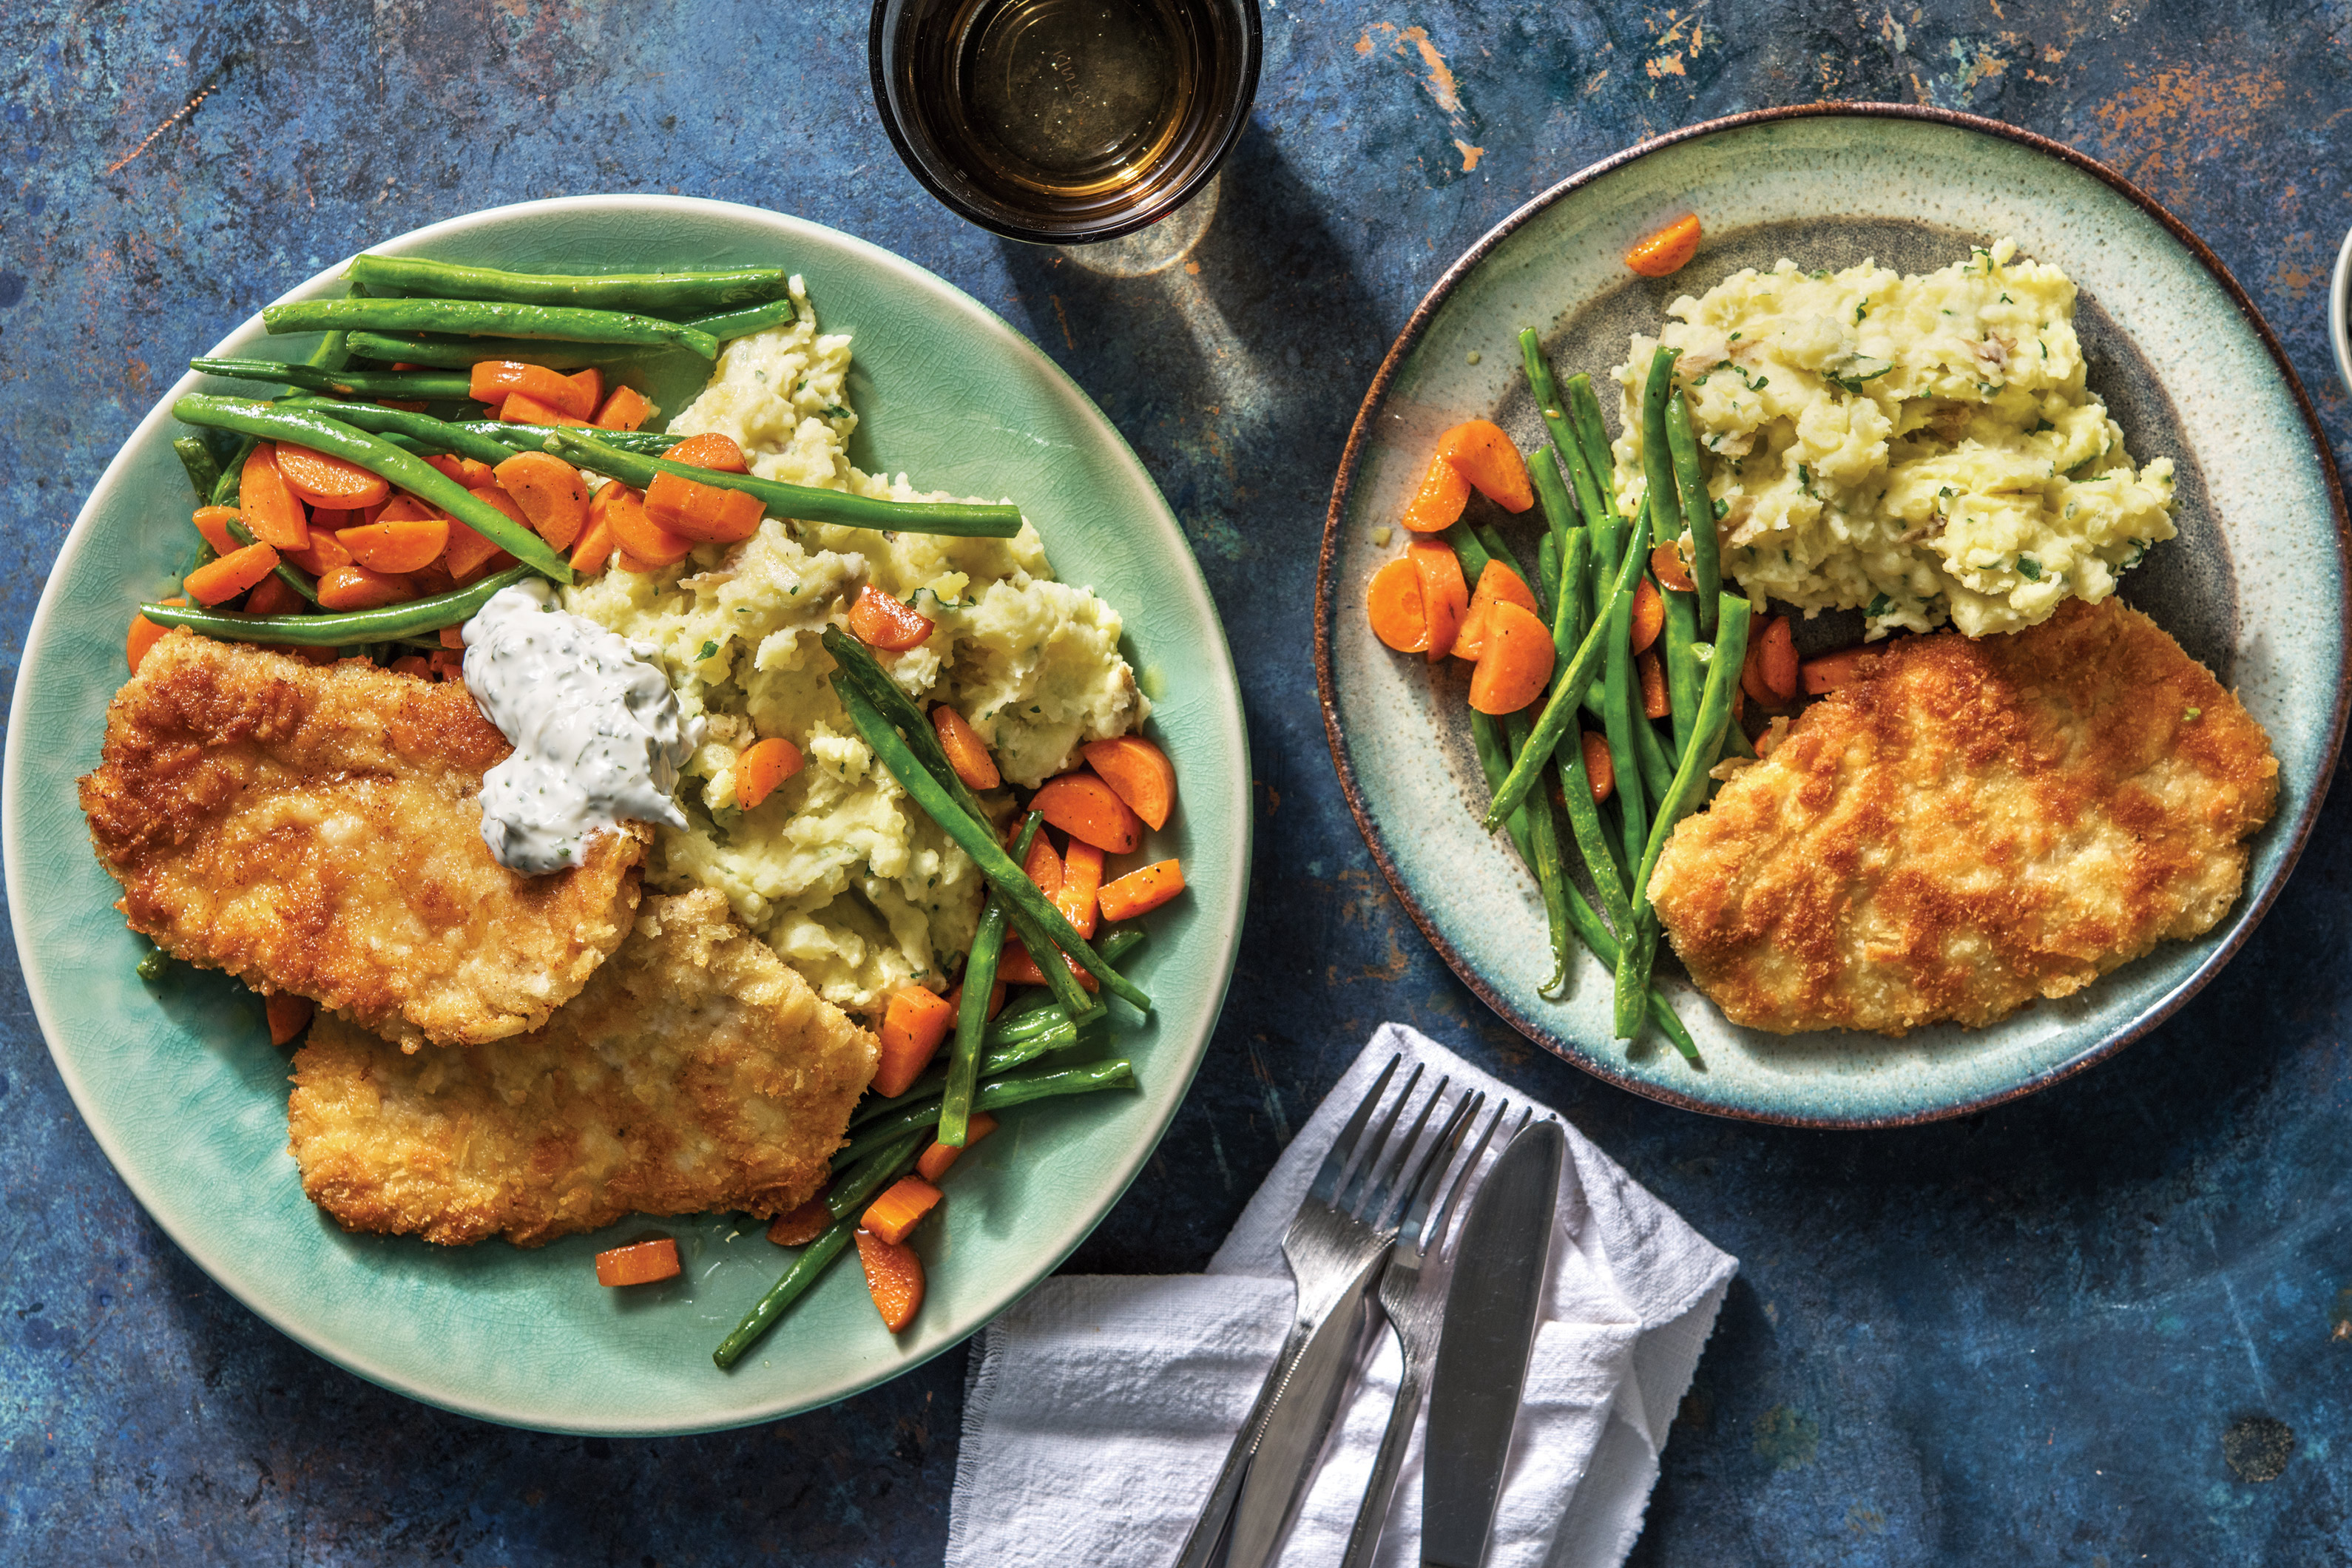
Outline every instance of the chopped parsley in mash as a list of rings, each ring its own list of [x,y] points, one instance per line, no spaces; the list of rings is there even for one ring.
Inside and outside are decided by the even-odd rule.
[[[1676,300],[1658,340],[1636,336],[1622,367],[1626,434],[1615,445],[1620,500],[1637,506],[1642,493],[1639,395],[1657,341],[1682,351],[1678,368],[1717,510],[1724,574],[1759,601],[1768,596],[1806,610],[1863,608],[1874,639],[1897,628],[1926,631],[1948,619],[1966,636],[2013,631],[2045,621],[2067,597],[2105,600],[2151,544],[2172,537],[2173,461],[2164,457],[2137,468],[2103,402],[2086,388],[2084,357],[2072,322],[2077,289],[2057,267],[2015,259],[2015,241],[2004,239],[1931,275],[1907,278],[1869,262],[1835,274],[1802,272],[1785,258],[1769,272],[1744,269],[1698,297]]]
[[[867,1011],[908,980],[939,985],[972,938],[985,885],[974,866],[902,792],[854,731],[826,680],[835,666],[819,639],[869,582],[937,623],[929,640],[885,663],[918,703],[950,702],[990,745],[1006,781],[1029,788],[1074,764],[1079,745],[1136,729],[1150,708],[1119,649],[1120,615],[1090,590],[1056,582],[1033,526],[1011,539],[952,538],[769,520],[740,545],[698,545],[686,561],[645,576],[615,569],[564,594],[564,607],[659,650],[686,718],[704,721],[707,737],[681,771],[685,828],[662,828],[646,865],[648,884],[667,892],[707,885],[832,1003]],[[668,425],[672,435],[722,432],[740,443],[754,473],[772,479],[902,500],[949,500],[853,468],[845,447],[857,418],[845,405],[850,338],[819,333],[800,278],[792,280],[797,321],[727,344],[708,387]],[[806,765],[751,811],[737,806],[734,767],[740,752],[770,735],[792,741]]]

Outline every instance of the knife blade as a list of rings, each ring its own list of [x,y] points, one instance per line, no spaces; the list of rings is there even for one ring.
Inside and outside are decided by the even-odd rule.
[[[1481,1568],[1486,1552],[1548,1275],[1556,1202],[1566,1150],[1564,1131],[1549,1119],[1524,1128],[1503,1152],[1475,1194],[1461,1233],[1431,1385],[1425,1436],[1421,1555],[1424,1568]]]

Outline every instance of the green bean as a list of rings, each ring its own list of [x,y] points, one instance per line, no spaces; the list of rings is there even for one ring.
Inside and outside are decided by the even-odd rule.
[[[1660,344],[1653,353],[1641,402],[1641,458],[1647,502],[1652,508],[1652,538],[1660,544],[1679,542],[1685,522],[1666,426],[1667,406],[1675,394],[1675,370],[1681,351]],[[1702,635],[1712,634],[1712,603],[1699,608]]]
[[[1555,998],[1567,982],[1570,936],[1566,892],[1566,868],[1559,850],[1557,818],[1553,816],[1549,790],[1539,785],[1528,795],[1520,809],[1527,822],[1534,871],[1546,914],[1549,939],[1555,968],[1550,978],[1539,990],[1546,998]],[[1524,754],[1532,728],[1523,710],[1505,716],[1506,736],[1514,752]]]
[[[134,970],[139,979],[152,984],[162,980],[169,972],[170,955],[159,948],[151,948],[135,962]]]
[[[1689,746],[1704,682],[1704,672],[1696,656],[1696,616],[1693,594],[1660,586],[1665,614],[1660,639],[1663,643],[1677,763]]]
[[[992,889],[984,907],[966,962],[955,1031],[944,1087],[938,1140],[952,1147],[961,1148],[967,1141],[971,1107],[988,1018],[988,1005],[1004,941],[1006,920],[1004,896]],[[1042,816],[1033,809],[1026,816],[1012,853],[1014,859],[1024,863],[1043,822]]]
[[[414,257],[364,253],[353,258],[346,275],[374,289],[448,300],[499,301],[526,305],[681,314],[765,301],[786,293],[790,275],[782,268],[763,267],[599,274],[530,274]]]
[[[1513,761],[1500,719],[1473,709],[1471,721],[1474,744],[1492,795],[1498,792],[1508,774]],[[1503,826],[1523,862],[1533,871],[1535,858],[1524,808],[1514,809]]]
[[[210,448],[201,438],[192,436],[176,437],[171,443],[194,489],[199,506],[209,504],[211,496],[221,480],[221,471],[217,461]]]
[[[894,728],[854,682],[837,671],[831,681],[855,728],[902,787],[973,860],[988,880],[1005,895],[1013,909],[1026,914],[1050,940],[1041,950],[1032,949],[1032,956],[1050,977],[1057,946],[1112,992],[1145,1012],[1150,1009],[1150,996],[1102,960],[997,842],[985,819],[969,813],[940,784]]]
[[[509,452],[545,449],[549,426],[488,420],[454,422],[458,428],[500,442]],[[684,437],[648,430],[626,431],[599,429],[593,438],[625,452],[658,457],[678,444]]]
[[[190,361],[191,369],[213,376],[273,384],[354,396],[446,402],[469,398],[469,377],[433,372],[322,370],[298,363],[268,360],[197,358]]]
[[[1090,1032],[1071,1023],[1057,1005],[1049,1010],[1058,1021],[1049,1029],[1004,1044],[993,1044],[983,1038],[983,1052],[979,1059],[977,1077],[990,1079],[1042,1057],[1076,1047],[1087,1039]],[[934,1065],[898,1096],[883,1099],[869,1098],[860,1102],[848,1120],[847,1130],[853,1130],[918,1101],[940,1099],[946,1087],[950,1069],[944,1065]]]
[[[688,323],[723,341],[742,337],[795,319],[799,304],[787,295],[765,303],[691,318]]]
[[[1549,625],[1556,621],[1560,583],[1559,537],[1549,530],[1538,538],[1538,583],[1533,585],[1539,603],[1546,607],[1543,617]]]
[[[1603,668],[1602,727],[1612,757],[1616,793],[1622,811],[1623,843],[1628,865],[1638,863],[1643,847],[1642,833],[1646,818],[1646,796],[1636,727],[1648,723],[1639,709],[1640,691],[1631,644],[1632,592],[1612,598],[1606,615],[1600,617],[1605,638]],[[1595,531],[1601,559],[1639,581],[1646,567],[1645,552],[1637,542],[1646,536],[1648,512],[1644,508],[1636,520],[1631,541],[1623,536],[1623,522],[1609,518]]]
[[[281,558],[273,569],[273,574],[308,602],[316,605],[318,601],[316,584],[309,574],[292,563]],[[257,537],[239,519],[230,519],[226,524],[226,531],[242,544],[249,546],[257,542]]]
[[[352,299],[299,301],[268,307],[263,311],[264,327],[272,333],[313,330],[374,330],[604,343],[630,343],[686,348],[709,361],[718,357],[718,339],[690,327],[645,315],[593,309],[437,299]]]
[[[457,481],[417,458],[341,421],[304,409],[281,409],[273,405],[192,394],[174,402],[173,414],[186,423],[233,429],[265,439],[290,441],[357,464],[481,533],[521,562],[558,583],[567,584],[573,580],[568,563],[532,530],[469,492]]]
[[[1123,1058],[1102,1062],[1033,1070],[982,1081],[973,1098],[974,1111],[992,1111],[1036,1100],[1134,1085],[1132,1063]],[[832,1157],[836,1171],[898,1137],[937,1124],[942,1110],[937,1100],[908,1106],[870,1127]]]
[[[1580,727],[1571,725],[1556,742],[1553,753],[1563,778],[1562,794],[1570,826],[1570,833],[1614,930],[1628,927],[1627,870],[1600,816],[1584,753]],[[1563,591],[1554,622],[1555,647],[1563,659],[1582,638],[1581,590],[1576,586],[1589,569],[1590,531],[1573,531],[1562,573]]]
[[[211,500],[216,505],[235,505],[241,492],[241,468],[256,445],[256,438],[249,434],[241,436],[229,463],[225,466]],[[350,358],[345,333],[339,331],[325,332],[303,363],[313,370],[331,371],[341,368]],[[354,296],[364,296],[364,289],[354,285],[352,291]]]
[[[494,466],[515,455],[516,447],[478,432],[478,426],[441,420],[421,412],[391,408],[375,404],[339,402],[322,398],[290,398],[278,401],[277,407],[318,414],[388,439],[396,437],[413,440],[429,450],[450,452]],[[543,426],[526,426],[543,435]]]
[[[1715,633],[1717,599],[1721,588],[1719,542],[1713,500],[1703,474],[1687,403],[1679,389],[1673,392],[1664,414],[1667,443],[1684,520],[1693,538],[1692,576],[1699,608],[1699,636],[1711,637]]]
[[[1632,733],[1637,763],[1641,770],[1644,801],[1653,801],[1661,797],[1672,778],[1675,762],[1641,706],[1641,687],[1637,679],[1633,684]]]
[[[1596,523],[1603,518],[1622,519],[1613,486],[1613,458],[1598,398],[1592,390],[1589,375],[1580,373],[1571,377],[1567,385],[1568,417],[1575,437],[1570,471],[1580,505],[1584,507],[1588,523]]]
[[[1516,809],[1539,777],[1543,759],[1549,756],[1572,721],[1585,689],[1592,680],[1605,655],[1607,617],[1595,620],[1565,671],[1555,679],[1551,694],[1535,725],[1530,751],[1516,762],[1502,789],[1496,791],[1484,821],[1491,833]],[[1629,605],[1640,556],[1639,549],[1629,552],[1610,592],[1611,605]],[[1645,533],[1645,518],[1636,524],[1636,544]]]
[[[1519,335],[1523,362],[1532,395],[1550,437],[1555,461],[1567,460],[1573,475],[1578,455],[1577,441],[1564,404],[1535,330],[1523,328]],[[1589,521],[1599,514],[1596,504],[1582,507],[1583,518]],[[1584,500],[1580,487],[1577,494],[1580,503]],[[1552,475],[1556,483],[1558,477],[1556,465]],[[1539,495],[1543,481],[1537,479]]]
[[[843,526],[939,535],[1014,537],[1023,526],[1019,509],[1012,505],[893,501],[709,469],[627,452],[570,427],[550,427],[549,437],[574,463],[645,490],[660,472],[759,497],[772,516]]]
[[[350,352],[355,357],[384,363],[446,368],[467,368],[486,361],[520,361],[560,371],[631,363],[661,350],[633,344],[567,344],[547,340],[442,337],[419,334],[394,334],[355,331],[347,334]]]
[[[1564,552],[1566,536],[1580,525],[1575,505],[1562,479],[1556,448],[1549,444],[1539,448],[1531,465],[1532,484],[1549,529],[1559,548]]]
[[[730,1369],[797,1297],[805,1291],[849,1243],[859,1223],[859,1211],[867,1199],[914,1165],[922,1142],[919,1131],[905,1134],[844,1179],[834,1183],[824,1199],[835,1223],[798,1251],[782,1277],[760,1300],[714,1352],[713,1361],[722,1370]]]
[[[156,604],[141,605],[140,613],[161,626],[183,626],[216,640],[318,647],[352,647],[437,629],[467,621],[499,591],[533,574],[520,565],[450,593],[403,604],[354,612],[278,616],[252,616]]]
[[[1438,541],[1449,543],[1455,552],[1465,577],[1465,583],[1474,590],[1490,557],[1471,529],[1466,526],[1457,526],[1433,537]]]

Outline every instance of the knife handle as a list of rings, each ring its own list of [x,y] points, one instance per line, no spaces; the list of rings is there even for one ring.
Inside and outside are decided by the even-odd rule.
[[[1248,1414],[1242,1422],[1220,1473],[1178,1559],[1177,1568],[1209,1568],[1223,1541],[1227,1522],[1239,1498],[1250,1459],[1255,1450],[1268,1414],[1310,1335],[1314,1324],[1303,1318],[1296,1319]]]

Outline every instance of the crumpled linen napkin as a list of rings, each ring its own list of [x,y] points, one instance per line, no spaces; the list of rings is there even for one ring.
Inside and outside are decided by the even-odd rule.
[[[1288,1326],[1295,1294],[1279,1240],[1344,1121],[1392,1052],[1452,1079],[1449,1094],[1474,1088],[1514,1104],[1507,1132],[1528,1100],[1413,1029],[1385,1024],[1292,1142],[1202,1276],[1048,1278],[982,1333],[972,1356],[945,1563],[951,1568],[1156,1568],[1174,1561]],[[1496,1568],[1602,1568],[1622,1563],[1638,1533],[1667,1435],[1737,1266],[1570,1126],[1550,1278],[1487,1561]],[[1286,1568],[1318,1568],[1339,1561],[1387,1420],[1402,1364],[1394,1336],[1383,1323],[1370,1366],[1360,1380],[1279,1560]],[[1419,1563],[1422,1438],[1413,1436],[1376,1561],[1381,1565]]]

